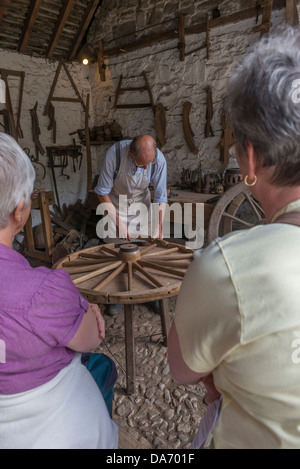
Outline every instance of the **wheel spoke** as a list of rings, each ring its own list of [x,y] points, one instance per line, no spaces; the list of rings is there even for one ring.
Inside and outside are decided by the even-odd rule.
[[[149,273],[145,270],[137,263],[133,263],[133,268],[139,271],[140,272],[149,280],[156,286],[158,287],[162,287],[163,285],[157,280]]]
[[[140,260],[136,262],[140,263],[138,264],[140,265],[164,272],[181,277],[184,277],[185,273],[185,272],[179,270],[166,267],[165,266],[156,264],[152,262],[141,260]]]
[[[178,251],[179,250],[178,247],[174,247],[174,248],[167,249],[164,251],[164,255],[168,255]],[[145,255],[145,257],[148,256],[150,257],[159,256],[161,255],[161,251],[159,251]]]
[[[122,264],[122,261],[118,261],[114,263],[107,266],[105,266],[90,273],[77,278],[73,280],[73,283],[76,285],[90,279],[107,272],[112,270]]]
[[[246,221],[234,216],[229,214],[225,212],[221,215],[224,217],[229,218],[233,220],[238,223],[248,227],[249,228],[255,226]]]
[[[112,280],[125,269],[125,264],[123,263],[118,267],[109,275],[101,282],[96,286],[93,289],[93,291],[98,291],[106,285]]]
[[[128,291],[131,291],[132,289],[132,262],[128,262],[127,267],[128,265]]]
[[[263,219],[259,212],[258,211],[253,199],[252,198],[248,193],[244,193],[244,195],[250,206],[253,212],[256,216],[260,222]]]

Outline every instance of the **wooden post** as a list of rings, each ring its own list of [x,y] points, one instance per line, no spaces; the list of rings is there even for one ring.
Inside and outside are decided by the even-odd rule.
[[[86,99],[85,114],[85,143],[86,147],[87,165],[87,188],[86,199],[88,199],[88,196],[89,192],[92,188],[92,172],[91,151],[90,143],[89,124],[89,94],[88,94]]]
[[[299,24],[299,20],[297,8],[295,0],[286,0],[286,22],[291,25],[294,26],[300,25]]]
[[[161,317],[162,331],[164,338],[163,343],[164,347],[168,345],[168,335],[170,327],[170,321],[167,303],[167,299],[163,299],[159,300],[160,313]]]

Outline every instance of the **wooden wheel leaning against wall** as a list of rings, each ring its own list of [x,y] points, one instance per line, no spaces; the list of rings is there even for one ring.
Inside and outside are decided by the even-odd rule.
[[[218,237],[222,236],[233,231],[250,228],[265,223],[265,219],[264,212],[259,202],[254,199],[249,188],[242,181],[227,190],[222,196],[216,204],[210,218],[207,235],[207,242],[208,244]]]

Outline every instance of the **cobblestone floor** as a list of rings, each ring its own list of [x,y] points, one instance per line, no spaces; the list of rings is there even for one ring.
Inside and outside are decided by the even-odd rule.
[[[201,420],[206,410],[206,406],[203,402],[205,388],[200,384],[196,386],[183,386],[174,381],[170,375],[166,347],[162,345],[162,338],[160,316],[154,313],[145,305],[136,305],[134,311],[136,351],[136,379],[135,392],[129,396],[126,392],[125,363],[124,319],[123,312],[113,319],[105,314],[106,330],[106,340],[97,351],[105,353],[113,358],[118,370],[118,378],[115,389],[113,417],[123,432],[125,431],[141,444],[143,448],[164,449],[185,449],[189,447],[198,428]],[[176,297],[168,300],[171,318],[175,307]]]

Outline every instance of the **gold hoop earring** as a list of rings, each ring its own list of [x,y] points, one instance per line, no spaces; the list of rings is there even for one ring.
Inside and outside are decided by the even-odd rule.
[[[255,174],[254,179],[255,180],[251,183],[248,182],[248,175],[244,178],[244,182],[246,186],[250,187],[254,186],[257,182],[257,177]]]

